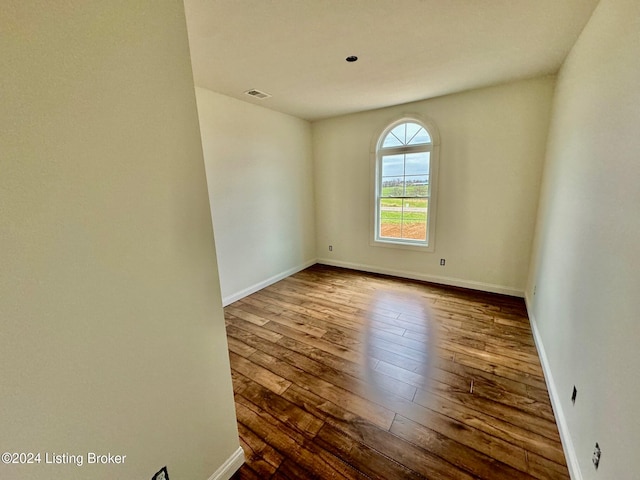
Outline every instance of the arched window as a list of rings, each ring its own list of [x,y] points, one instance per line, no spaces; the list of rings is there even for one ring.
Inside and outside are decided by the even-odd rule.
[[[378,138],[375,150],[375,212],[374,241],[381,244],[404,245],[423,247],[433,250],[435,231],[435,201],[437,169],[437,153],[438,139],[435,127],[414,117],[405,117],[389,125]]]

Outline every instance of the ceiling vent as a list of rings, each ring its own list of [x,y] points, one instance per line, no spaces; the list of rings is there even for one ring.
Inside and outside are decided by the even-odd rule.
[[[255,89],[254,89],[249,90],[244,92],[245,94],[253,97],[259,99],[264,99],[273,96],[269,94]]]

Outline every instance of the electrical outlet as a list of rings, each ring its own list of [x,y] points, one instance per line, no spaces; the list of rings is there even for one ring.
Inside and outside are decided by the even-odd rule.
[[[330,252],[331,251],[333,250],[333,246],[331,245],[330,244],[328,248]]]
[[[596,442],[592,458],[592,461],[596,470],[598,469],[599,464],[601,456],[601,450],[598,444]]]
[[[446,259],[445,261],[444,257],[443,259],[440,259],[440,266],[445,266]]]
[[[576,385],[574,385],[571,398],[572,404],[576,405],[575,404],[577,395],[577,390],[575,386]]]
[[[167,467],[165,466],[154,475],[151,480],[170,480],[168,474]]]

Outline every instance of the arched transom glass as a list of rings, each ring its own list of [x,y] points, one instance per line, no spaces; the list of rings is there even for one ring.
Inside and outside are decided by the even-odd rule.
[[[397,147],[402,146],[427,144],[431,143],[431,137],[424,127],[416,123],[408,122],[395,126],[386,136],[382,144],[382,148]]]

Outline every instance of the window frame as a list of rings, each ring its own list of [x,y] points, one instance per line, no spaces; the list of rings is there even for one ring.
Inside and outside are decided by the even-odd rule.
[[[383,127],[378,129],[372,139],[370,151],[371,157],[371,174],[370,245],[375,246],[431,252],[435,252],[435,235],[437,204],[437,186],[438,180],[440,139],[438,130],[432,121],[419,115],[411,114],[405,114],[387,123]],[[429,191],[427,217],[427,237],[425,241],[419,240],[401,239],[380,237],[379,233],[380,217],[379,204],[380,206],[382,156],[397,153],[411,153],[411,151],[430,151],[429,180]],[[421,144],[414,146],[388,147],[384,149],[382,145],[385,138],[392,130],[403,123],[416,123],[427,131],[431,138],[431,144]]]

